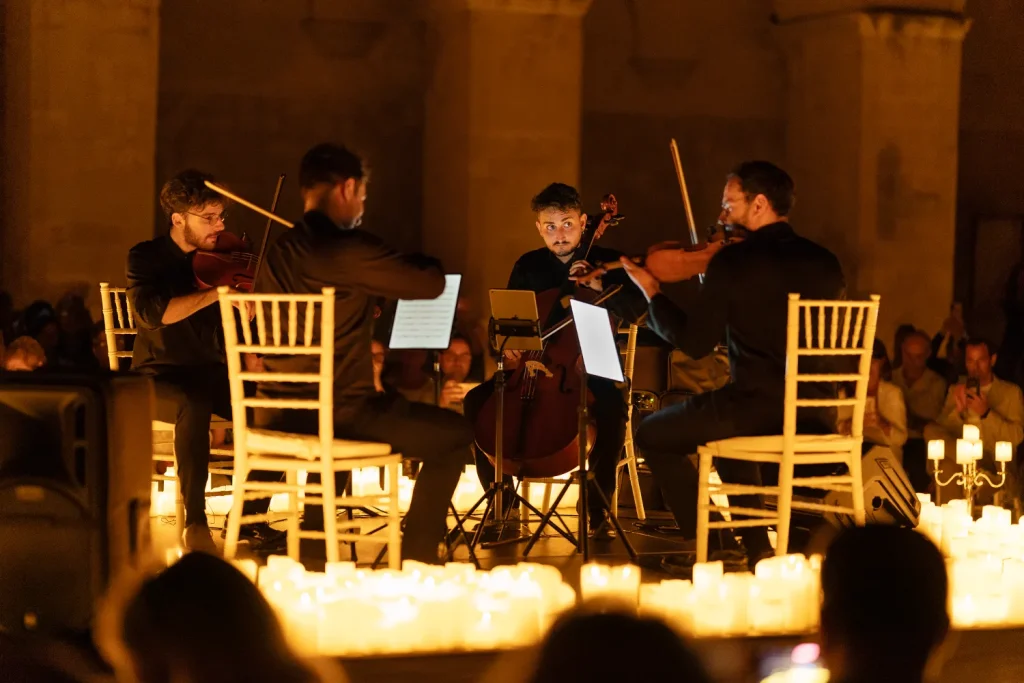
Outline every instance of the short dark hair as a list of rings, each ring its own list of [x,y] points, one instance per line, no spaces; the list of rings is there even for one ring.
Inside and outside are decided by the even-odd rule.
[[[561,183],[552,183],[531,199],[531,210],[536,213],[548,209],[557,209],[565,211],[573,209],[581,213],[583,212],[582,200],[578,191],[572,186]]]
[[[829,546],[821,569],[822,603],[822,632],[826,639],[850,650],[853,656],[864,654],[887,661],[897,658],[923,667],[930,653],[941,641],[948,631],[949,619],[947,610],[948,582],[943,556],[931,540],[913,529],[881,525],[846,528]]]
[[[215,178],[210,174],[193,169],[188,169],[179,173],[163,185],[160,194],[160,203],[168,221],[173,213],[184,213],[194,207],[200,207],[213,202],[219,203],[226,207],[229,203],[228,198],[204,185],[206,181],[215,182]]]
[[[993,355],[997,353],[997,349],[992,342],[990,342],[987,338],[981,337],[970,337],[966,342],[964,348],[972,346],[984,346],[989,354],[989,355]]]
[[[783,170],[777,166],[767,161],[748,161],[740,164],[728,174],[727,179],[736,179],[748,201],[752,201],[758,195],[764,195],[777,215],[781,217],[787,216],[795,203],[794,183],[791,177]]]
[[[361,181],[369,177],[368,168],[361,156],[343,146],[330,143],[321,143],[307,151],[300,162],[299,181],[301,189],[309,189],[318,184],[342,182],[349,179]]]

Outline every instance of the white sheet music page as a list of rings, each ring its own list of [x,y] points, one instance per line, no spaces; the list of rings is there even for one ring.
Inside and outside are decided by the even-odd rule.
[[[578,336],[585,369],[587,374],[620,382],[624,381],[619,354],[615,341],[608,312],[603,308],[585,303],[574,299],[570,302],[575,327]]]
[[[389,345],[391,349],[444,350],[449,346],[453,323],[461,280],[461,274],[445,274],[446,285],[442,295],[435,299],[425,300],[398,300]]]

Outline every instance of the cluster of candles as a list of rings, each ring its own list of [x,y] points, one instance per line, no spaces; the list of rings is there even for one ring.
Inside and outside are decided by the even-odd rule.
[[[980,427],[968,424],[963,427],[962,438],[956,440],[956,449],[955,453],[957,465],[969,465],[982,459],[983,455],[983,443],[980,436]],[[1013,447],[1011,442],[1001,441],[995,443],[995,458],[996,462],[1004,463],[1011,462],[1013,458]],[[941,440],[930,440],[928,444],[928,459],[935,461],[936,468],[938,468],[938,462],[945,458],[945,442]]]
[[[759,561],[753,573],[725,573],[721,561],[694,565],[693,580],[665,580],[658,583],[640,584],[640,569],[632,564],[613,567],[591,564],[584,566],[581,576],[581,593],[584,600],[596,599],[616,600],[628,608],[638,608],[640,613],[661,618],[682,632],[698,637],[799,634],[811,632],[818,626],[820,556],[784,555]]]
[[[965,500],[954,500],[941,506],[933,504],[928,495],[921,495],[922,506],[918,530],[933,540],[947,558],[947,568],[950,581],[950,610],[954,625],[961,628],[981,626],[1007,626],[1024,624],[1024,525],[1012,524],[1010,510],[994,506],[984,506],[980,519],[974,520]]]
[[[419,652],[510,649],[536,643],[560,614],[575,605],[576,593],[564,582],[557,568],[527,562],[480,572],[469,563],[453,563],[440,567],[405,561],[401,571],[357,569],[351,562],[328,563],[325,573],[306,572],[302,565],[285,557],[273,556],[259,572],[253,561],[237,561],[235,565],[252,578],[280,616],[290,643],[302,653],[329,656],[359,656]]]

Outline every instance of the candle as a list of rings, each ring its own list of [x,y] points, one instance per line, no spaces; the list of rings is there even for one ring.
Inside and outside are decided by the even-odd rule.
[[[971,454],[972,460],[977,461],[982,459],[983,455],[983,443],[980,441],[975,441],[971,443]]]
[[[928,458],[935,461],[943,460],[944,456],[944,452],[945,442],[942,440],[930,440],[928,443]]]
[[[963,428],[963,440],[972,442],[980,440],[980,429],[977,425],[965,424]]]
[[[995,458],[997,462],[1011,462],[1013,458],[1013,452],[1012,443],[1005,441],[998,441],[995,446]]]
[[[626,606],[634,608],[639,604],[640,571],[638,567],[628,564],[615,567],[594,563],[590,563],[582,567],[580,586],[583,601],[594,599],[607,599],[622,603]]]
[[[957,439],[956,444],[956,463],[959,465],[970,464],[973,460],[973,451],[972,442],[965,439]]]
[[[254,584],[257,579],[258,567],[254,559],[239,559],[237,560],[232,560],[232,564],[250,579]]]

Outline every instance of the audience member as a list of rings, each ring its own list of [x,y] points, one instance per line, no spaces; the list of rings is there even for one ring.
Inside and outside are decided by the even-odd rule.
[[[441,353],[439,361],[441,377],[440,407],[447,408],[462,413],[465,395],[468,389],[467,384],[473,361],[473,352],[469,341],[461,336],[453,336],[447,349]],[[409,400],[435,405],[435,378],[429,377],[421,386],[414,390],[404,392]]]
[[[925,439],[941,439],[946,441],[946,453],[951,459],[955,451],[955,440],[962,437],[964,424],[971,424],[979,427],[983,448],[982,468],[995,471],[994,451],[996,442],[1009,441],[1015,450],[1024,439],[1024,396],[1017,385],[1000,379],[993,374],[992,367],[997,358],[989,342],[979,338],[969,340],[965,346],[966,379],[950,387],[936,423],[929,424],[925,430]],[[982,492],[991,492],[986,486]]]
[[[37,300],[28,306],[22,314],[22,333],[36,339],[42,347],[49,365],[56,366],[60,339],[60,331],[56,311],[47,301]]]
[[[102,364],[97,363],[93,350],[92,328],[94,322],[82,296],[70,292],[61,298],[55,309],[59,328],[58,359],[61,366],[82,369],[95,369],[108,367],[105,358]]]
[[[830,672],[829,680],[838,683],[920,683],[927,679],[926,671],[938,662],[937,654],[947,634],[950,623],[947,611],[948,587],[945,563],[941,553],[927,537],[911,529],[878,525],[846,529],[832,542],[825,556],[821,576],[823,598],[820,630],[823,654]]]
[[[191,683],[317,683],[340,678],[340,672],[330,672],[298,657],[288,645],[276,614],[255,585],[231,564],[206,553],[192,552],[141,585],[117,614],[107,614],[100,642],[119,679],[148,683],[186,682]]]
[[[901,347],[902,364],[893,371],[893,383],[902,390],[906,406],[908,434],[903,451],[903,467],[916,491],[924,491],[928,489],[931,483],[928,473],[925,441],[923,432],[926,425],[939,418],[946,392],[946,380],[927,366],[931,351],[930,340],[924,332],[916,330],[904,336]]]
[[[905,339],[916,331],[915,325],[904,323],[897,328],[894,338],[894,354],[892,364],[893,370],[902,366],[902,349]]]
[[[47,361],[46,355],[40,343],[30,336],[23,336],[16,339],[7,346],[2,357],[2,369],[6,371],[34,371],[46,365]]]
[[[884,343],[876,339],[874,346],[868,384],[863,427],[864,445],[864,454],[876,447],[888,448],[897,461],[902,461],[902,448],[907,438],[907,425],[906,408],[903,395],[899,388],[888,380],[892,374]],[[852,408],[845,407],[840,412],[839,432],[843,434],[851,433]]]
[[[661,621],[617,612],[593,612],[585,606],[560,619],[552,628],[541,645],[533,672],[526,680],[530,683],[562,683],[575,680],[590,683],[635,683],[663,680],[681,681],[687,683],[710,683],[710,679],[698,657],[673,630]],[[610,634],[614,634],[616,648],[632,656],[580,656],[585,651],[594,652],[595,644],[606,641]]]
[[[950,382],[954,382],[965,370],[965,346],[968,339],[968,335],[964,321],[962,304],[955,302],[950,306],[950,313],[939,332],[932,338],[931,343],[932,351],[929,366]]]

